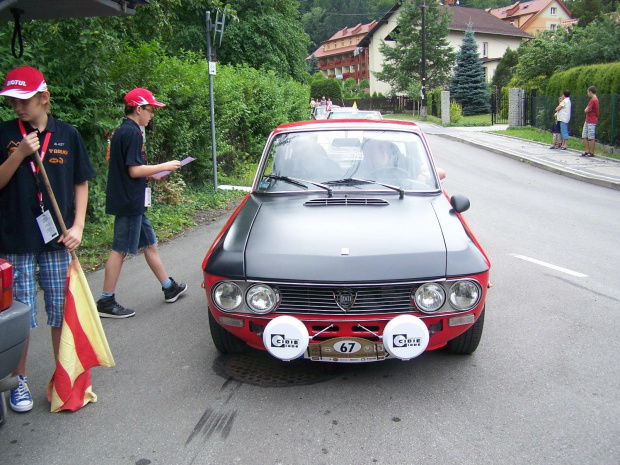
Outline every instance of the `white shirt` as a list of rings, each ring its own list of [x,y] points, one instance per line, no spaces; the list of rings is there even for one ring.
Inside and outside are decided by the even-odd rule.
[[[569,123],[571,116],[571,102],[570,98],[567,97],[558,105],[562,107],[558,112],[558,121],[562,122]]]

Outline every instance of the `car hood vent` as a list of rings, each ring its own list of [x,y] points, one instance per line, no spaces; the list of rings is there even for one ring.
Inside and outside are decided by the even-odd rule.
[[[342,198],[331,198],[312,199],[308,201],[303,205],[308,206],[386,206],[390,204],[385,199],[372,198],[350,198],[346,197]]]

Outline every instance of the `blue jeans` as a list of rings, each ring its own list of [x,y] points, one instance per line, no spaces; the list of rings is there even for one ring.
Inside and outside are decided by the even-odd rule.
[[[153,245],[157,243],[153,228],[149,220],[145,214],[140,215],[126,216],[115,216],[114,233],[112,249],[119,253],[129,255],[136,255],[139,249]]]

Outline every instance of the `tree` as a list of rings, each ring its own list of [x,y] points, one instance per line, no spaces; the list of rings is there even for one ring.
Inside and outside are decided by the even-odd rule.
[[[620,30],[614,17],[604,16],[595,20],[586,27],[559,28],[553,32],[548,30],[538,34],[536,38],[521,45],[518,50],[519,59],[511,85],[532,89],[539,89],[544,91],[548,79],[554,72],[563,71],[576,66],[616,62],[620,53]]]
[[[507,86],[511,79],[514,73],[514,69],[518,63],[518,51],[507,48],[496,69],[491,84],[498,87],[500,89]]]
[[[313,75],[320,71],[318,60],[314,54],[310,57],[310,58],[307,63],[308,65],[308,74]]]
[[[246,64],[256,69],[262,69],[274,71],[278,76],[289,76],[299,81],[303,80],[307,67],[306,60],[309,37],[303,30],[298,17],[298,2],[293,0],[231,0],[230,4],[237,11],[238,21],[227,22],[224,33],[224,39],[217,53],[218,60],[225,64]]]
[[[462,105],[463,115],[473,115],[489,113],[490,109],[490,105],[488,93],[488,88],[482,63],[478,51],[478,47],[475,41],[474,32],[470,23],[466,31],[456,59],[457,64],[451,81],[450,90],[450,96],[458,103]]]
[[[422,42],[421,27],[421,8],[425,0],[408,0],[403,2],[399,10],[398,25],[386,38],[380,45],[380,51],[384,57],[384,62],[382,71],[374,73],[378,80],[388,82],[396,93],[408,93],[414,81],[421,81],[422,75],[422,51],[420,46]],[[451,16],[450,11],[439,6],[439,2],[431,1],[426,3],[425,16],[427,90],[443,86],[448,82],[454,62],[455,55],[447,40],[448,32]]]

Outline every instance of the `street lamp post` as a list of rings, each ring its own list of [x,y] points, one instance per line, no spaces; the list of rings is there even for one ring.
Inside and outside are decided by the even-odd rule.
[[[211,33],[213,33],[213,40],[216,41],[217,35],[219,32],[219,41],[218,45],[221,45],[225,19],[225,10],[222,16],[221,22],[219,19],[219,10],[216,16],[216,21],[212,24],[210,11],[206,11],[206,27],[207,49],[207,59],[209,67],[209,88],[210,108],[211,130],[212,155],[213,173],[213,178],[214,190],[218,190],[217,171],[216,142],[215,137],[214,103],[213,88],[213,77],[216,73],[216,68],[215,63],[212,59],[212,54]]]

